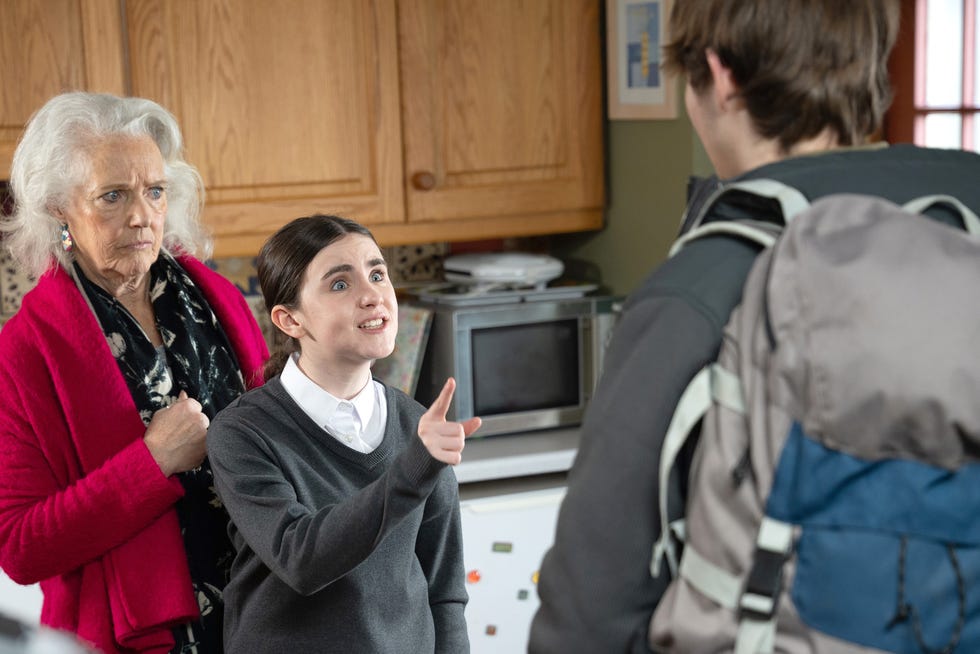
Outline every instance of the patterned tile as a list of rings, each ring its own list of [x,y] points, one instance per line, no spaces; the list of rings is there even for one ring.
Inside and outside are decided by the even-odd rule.
[[[261,295],[256,272],[256,257],[241,257],[239,258],[227,258],[215,259],[207,261],[207,265],[230,281],[246,296]]]
[[[271,351],[275,343],[275,337],[277,329],[272,323],[269,315],[265,308],[265,304],[261,295],[246,295],[246,300],[249,305],[264,336],[268,347]]]
[[[0,253],[0,325],[17,312],[23,297],[35,284],[35,280],[20,271],[13,261],[9,253],[4,248]]]
[[[387,262],[392,280],[396,283],[411,282],[434,281],[441,279],[443,270],[442,265],[444,258],[449,252],[449,245],[445,243],[435,243],[431,244],[386,247],[381,250]]]

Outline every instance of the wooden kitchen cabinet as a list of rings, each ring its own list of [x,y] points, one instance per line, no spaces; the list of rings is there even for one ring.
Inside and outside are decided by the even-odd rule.
[[[465,238],[583,230],[600,227],[603,201],[603,163],[598,1],[589,0],[399,0],[398,20],[408,229],[436,224]]]
[[[373,226],[404,220],[397,61],[396,6],[391,0],[125,0],[133,94],[153,98],[174,111],[185,134],[187,158],[199,168],[207,186],[205,218],[215,237],[216,256],[255,255],[264,240],[278,227],[296,217],[318,212],[343,214]]]
[[[1,0],[0,6],[0,136],[0,176],[7,177],[14,151],[29,117],[50,97],[65,90],[80,89],[118,93],[125,92],[122,43],[122,26],[118,0]]]
[[[604,203],[599,10],[598,0],[104,0],[41,0],[44,18],[36,13],[37,0],[0,1],[0,20],[14,8],[35,52],[53,52],[34,64],[44,83],[3,85],[2,122],[4,143],[14,143],[31,110],[63,88],[93,88],[154,98],[176,114],[185,136],[186,157],[199,168],[207,186],[205,219],[215,236],[216,256],[252,255],[275,229],[296,216],[319,212],[344,214],[370,225],[382,245],[491,238],[600,228]],[[24,56],[6,38],[9,25],[0,24],[4,40],[0,63]],[[106,38],[96,39],[95,25]]]

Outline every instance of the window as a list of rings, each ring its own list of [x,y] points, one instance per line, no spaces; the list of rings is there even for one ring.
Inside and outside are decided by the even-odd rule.
[[[902,0],[902,25],[890,66],[895,98],[886,123],[886,137],[893,142],[908,142],[935,147],[980,151],[980,68],[977,64],[976,36],[980,30],[980,16],[977,11],[978,0]]]

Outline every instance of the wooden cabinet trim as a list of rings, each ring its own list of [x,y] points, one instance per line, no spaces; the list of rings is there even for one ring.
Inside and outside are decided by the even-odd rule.
[[[603,211],[598,209],[501,216],[443,222],[423,222],[419,223],[387,222],[367,225],[382,246],[424,243],[480,240],[497,238],[504,234],[513,237],[596,230],[603,227]],[[318,212],[351,215],[350,207],[334,206],[319,204],[314,200],[294,203],[287,202],[261,206],[249,203],[211,206],[205,210],[205,219],[215,239],[214,257],[255,256],[262,245],[275,228],[293,218]]]

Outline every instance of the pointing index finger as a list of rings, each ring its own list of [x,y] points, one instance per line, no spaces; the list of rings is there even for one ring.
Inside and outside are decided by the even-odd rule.
[[[452,401],[456,384],[453,377],[449,377],[441,390],[439,395],[431,405],[427,413],[431,418],[445,421]]]

